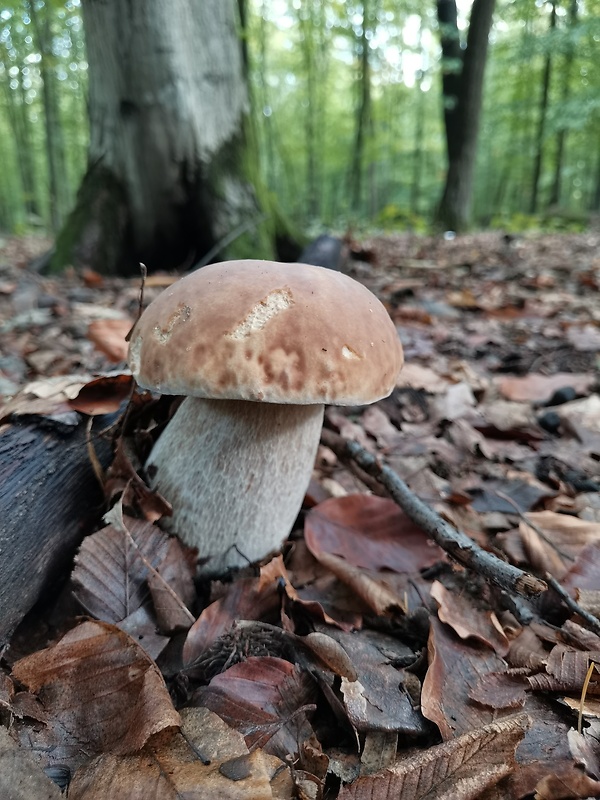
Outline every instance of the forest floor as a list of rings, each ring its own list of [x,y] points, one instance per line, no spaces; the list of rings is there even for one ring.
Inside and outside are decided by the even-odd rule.
[[[281,556],[224,582],[193,583],[195,557],[155,525],[166,508],[135,473],[139,458],[170,414],[170,403],[139,395],[113,443],[117,457],[101,477],[110,514],[89,530],[61,599],[36,607],[5,647],[0,678],[0,708],[10,736],[0,740],[0,761],[33,758],[38,768],[20,760],[24,796],[55,797],[67,783],[69,799],[122,797],[319,798],[538,798],[546,800],[600,796],[600,682],[591,668],[600,655],[600,234],[509,236],[486,232],[452,239],[387,235],[355,243],[345,270],[380,297],[397,326],[407,360],[392,396],[365,408],[326,408],[325,430],[303,512]],[[94,273],[39,276],[26,265],[48,246],[42,239],[7,239],[0,246],[0,432],[22,420],[60,423],[118,411],[130,392],[124,337],[139,313],[140,279],[105,279]],[[380,473],[384,463],[429,507],[434,528],[440,519],[469,536],[483,553],[483,570],[456,563],[390,496],[390,479]],[[501,581],[489,553],[550,584],[539,596]],[[143,294],[147,303],[175,279],[169,275],[150,275]],[[344,447],[356,441],[362,456],[376,456],[372,471]]]

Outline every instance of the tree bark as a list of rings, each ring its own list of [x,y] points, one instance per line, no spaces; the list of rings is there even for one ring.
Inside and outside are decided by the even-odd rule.
[[[27,5],[35,33],[40,55],[39,68],[42,81],[42,92],[44,112],[45,136],[49,181],[50,220],[53,231],[58,232],[70,204],[66,172],[65,152],[56,83],[56,77],[53,63],[51,19],[47,6],[39,10],[34,0],[30,0]]]
[[[437,223],[445,228],[458,231],[468,228],[470,218],[470,209],[483,89],[483,84],[488,47],[488,40],[496,0],[473,0],[468,34],[465,49],[461,47],[455,0],[437,0],[437,11],[440,28],[443,63],[442,83],[444,106],[444,116],[448,164],[445,186],[437,212]]]
[[[139,261],[160,268],[188,267],[237,227],[262,215],[254,186],[259,184],[251,125],[242,46],[238,34],[238,8],[234,0],[180,0],[172,5],[156,0],[134,3],[118,0],[82,0],[89,66],[89,107],[91,134],[88,170],[83,181],[75,209],[59,237],[51,268],[56,271],[68,264],[88,266],[106,274],[136,272]],[[248,230],[219,255],[235,257],[241,254],[266,257],[272,256],[272,232],[264,221]]]
[[[28,115],[28,109],[25,103],[22,66],[20,66],[19,81],[19,101],[16,100],[16,92],[9,87],[8,71],[9,65],[0,57],[0,64],[3,68],[3,73],[0,81],[5,99],[5,106],[17,157],[17,163],[21,192],[16,192],[17,197],[10,203],[10,214],[15,220],[21,218],[24,211],[26,221],[31,221],[31,217],[39,218],[40,212],[37,200],[35,162],[33,158],[33,149],[31,145],[31,125]]]
[[[369,33],[373,19],[372,0],[364,0],[362,6],[363,13],[362,28],[359,45],[360,59],[359,98],[356,116],[356,128],[350,175],[352,209],[356,212],[360,211],[363,199],[364,156],[366,140],[372,135],[373,124],[371,94],[371,68],[369,54]]]
[[[551,192],[548,204],[551,207],[560,205],[563,164],[567,135],[567,130],[563,124],[558,130],[556,136],[556,150],[554,168],[554,175]],[[575,53],[573,45],[569,42],[564,58],[561,77],[562,83],[561,100],[565,106],[571,93],[572,70]],[[578,16],[578,0],[571,0],[569,8],[569,15],[568,24],[570,29],[576,25]]]
[[[17,419],[14,424],[4,425],[0,430],[0,546],[2,556],[0,568],[0,645],[4,643],[33,605],[69,572],[75,552],[83,537],[101,517],[104,496],[91,464],[86,443],[87,418],[80,417],[78,424],[72,427],[62,426],[42,418]],[[103,468],[107,468],[112,457],[111,449],[107,442],[95,441],[96,454]],[[97,417],[94,422],[94,431],[99,431],[111,421],[106,418]]]
[[[530,213],[536,213],[538,206],[540,177],[542,172],[544,149],[544,138],[548,106],[549,91],[552,69],[552,59],[551,50],[549,46],[545,59],[542,77],[542,85],[538,121],[535,138],[535,146],[534,165],[532,179],[530,207]],[[554,30],[556,26],[556,1],[551,0],[550,31]]]

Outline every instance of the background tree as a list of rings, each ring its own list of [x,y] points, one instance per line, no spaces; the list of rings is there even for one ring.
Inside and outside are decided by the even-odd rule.
[[[438,221],[446,228],[454,230],[464,230],[469,223],[474,168],[482,102],[483,83],[488,47],[488,40],[496,0],[473,0],[466,43],[463,49],[460,38],[456,0],[437,0],[437,11],[441,37],[443,101],[448,165],[445,185],[437,214]]]
[[[535,139],[535,150],[532,183],[530,209],[531,213],[535,213],[538,207],[539,186],[544,152],[544,143],[548,112],[550,86],[552,71],[552,38],[547,41],[542,74],[539,108]],[[550,16],[549,21],[550,31],[553,35],[556,28],[557,10],[557,4],[555,0],[550,0]]]
[[[89,266],[103,273],[135,271],[140,260],[152,267],[189,267],[223,238],[262,213],[253,187],[259,184],[248,116],[248,98],[235,0],[183,0],[168,6],[158,0],[127,4],[116,0],[84,0],[82,5],[89,65],[89,105],[91,137],[88,166],[74,209],[58,239],[51,267],[58,269],[69,263]],[[270,232],[265,224],[259,222],[220,254],[271,255],[273,251]]]
[[[39,67],[42,84],[42,93],[44,109],[45,139],[49,177],[49,193],[51,225],[54,232],[58,232],[65,215],[69,209],[70,201],[66,172],[65,142],[59,105],[56,74],[53,49],[53,16],[48,6],[44,3],[40,8],[35,0],[26,0],[26,9],[31,20],[39,55]]]
[[[568,10],[568,27],[566,43],[561,73],[561,103],[564,107],[568,102],[571,95],[573,81],[572,76],[572,70],[575,53],[575,43],[571,34],[576,31],[578,14],[578,0],[570,0]],[[568,132],[567,127],[561,115],[556,134],[556,148],[554,170],[551,193],[548,203],[549,206],[559,206],[561,197],[562,171],[563,173],[565,149]]]

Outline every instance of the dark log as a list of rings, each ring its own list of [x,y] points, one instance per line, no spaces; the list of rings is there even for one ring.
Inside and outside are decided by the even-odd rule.
[[[103,512],[103,493],[89,458],[86,440],[87,418],[74,413],[70,425],[39,417],[20,418],[0,429],[0,645],[5,643],[21,620],[43,594],[59,589],[61,579],[70,569],[75,552],[85,534],[91,531]],[[106,416],[94,419],[92,435],[97,456],[103,468],[108,466],[112,457],[110,443],[94,434],[110,424]]]

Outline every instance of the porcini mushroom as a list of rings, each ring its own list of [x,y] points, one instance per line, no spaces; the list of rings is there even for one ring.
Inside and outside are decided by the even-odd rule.
[[[324,404],[359,405],[373,402],[391,393],[404,358],[395,327],[381,302],[360,283],[343,274],[316,266],[249,260],[213,264],[188,275],[164,291],[143,312],[132,333],[128,362],[139,385],[161,393],[187,395],[155,445],[145,467],[152,485],[173,505],[173,516],[164,523],[187,544],[198,548],[205,575],[220,575],[229,568],[255,562],[280,547],[292,528],[309,482],[320,437]]]

